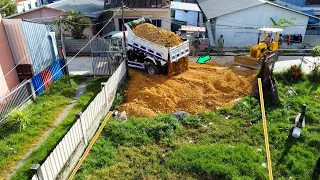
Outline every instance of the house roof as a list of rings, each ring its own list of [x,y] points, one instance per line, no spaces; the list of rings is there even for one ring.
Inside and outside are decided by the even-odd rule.
[[[169,8],[170,2],[170,0],[123,0],[125,6],[129,8]],[[121,1],[119,0],[110,0],[110,8],[114,8],[121,7]]]
[[[201,9],[204,13],[208,20],[209,19],[210,19],[225,15],[231,13],[245,9],[262,4],[263,4],[263,2],[258,0],[197,0],[198,3]]]
[[[102,11],[104,7],[104,0],[62,0],[54,3],[49,4],[44,7],[46,7],[57,10],[64,10],[68,12],[73,9],[76,11],[80,11],[84,14],[88,16],[93,17],[101,13],[99,12]]]
[[[192,3],[176,2],[172,1],[174,2],[171,2],[170,8],[173,9],[179,10],[194,11],[200,12],[201,11],[197,4]]]
[[[197,0],[198,3],[201,9],[204,13],[207,18],[210,19],[214,18],[228,14],[245,9],[263,4],[268,4],[291,11],[307,16],[318,19],[320,19],[319,17],[314,16],[283,6],[269,1],[259,0]]]
[[[104,7],[104,0],[63,0],[53,3],[43,6],[34,8],[30,10],[12,15],[5,18],[11,18],[24,14],[35,11],[40,9],[47,8],[60,11],[64,9],[67,13],[68,12],[72,9],[74,9],[76,11],[80,11],[86,16],[91,17],[95,17],[100,14]]]

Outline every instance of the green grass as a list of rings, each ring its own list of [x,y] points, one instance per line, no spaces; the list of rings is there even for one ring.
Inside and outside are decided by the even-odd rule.
[[[29,178],[30,170],[33,164],[42,163],[50,153],[60,141],[72,126],[75,121],[75,116],[77,112],[83,112],[90,103],[94,98],[101,90],[101,83],[106,82],[108,78],[96,78],[98,79],[93,79],[87,82],[86,90],[80,97],[78,101],[68,114],[66,118],[59,124],[41,146],[32,152],[31,156],[27,160],[17,172],[13,175],[11,179],[15,179],[20,180]]]
[[[261,165],[266,162],[265,142],[259,101],[253,97],[245,97],[231,109],[223,108],[207,114],[200,113],[189,117],[180,122],[170,115],[159,115],[154,118],[142,118],[130,117],[127,122],[121,123],[114,119],[109,121],[89,155],[76,175],[75,179],[211,179],[268,179],[268,170]],[[300,96],[290,94],[284,82],[277,78],[280,98],[282,103],[277,106],[266,103],[266,111],[272,164],[274,179],[311,179],[316,162],[320,155],[320,101],[319,97],[320,89],[317,83],[313,83],[304,78],[303,80],[289,82]],[[306,126],[302,131],[302,136],[298,139],[291,138],[291,132],[294,126],[294,120],[303,102],[307,104]]]
[[[67,78],[65,76],[52,85],[48,90],[44,91],[41,95],[36,98],[35,102],[32,103],[26,106],[23,112],[27,114],[29,119],[30,124],[22,131],[11,131],[3,127],[0,127],[0,177],[5,177],[12,169],[15,164],[24,156],[28,149],[35,145],[37,139],[39,139],[41,135],[44,131],[52,126],[55,119],[59,113],[66,105],[71,103],[78,85],[84,79],[78,76],[74,76],[71,80],[72,86],[70,87],[67,82]]]

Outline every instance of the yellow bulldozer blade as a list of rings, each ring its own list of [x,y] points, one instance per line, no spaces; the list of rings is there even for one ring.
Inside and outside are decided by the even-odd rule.
[[[249,56],[234,56],[234,64],[238,65],[252,68],[257,69],[260,63],[259,59],[254,58]]]
[[[188,57],[184,57],[182,58],[181,58],[176,62],[173,63],[169,62],[168,67],[168,74],[166,75],[171,76],[176,75],[184,72],[188,70],[188,65],[189,59]]]

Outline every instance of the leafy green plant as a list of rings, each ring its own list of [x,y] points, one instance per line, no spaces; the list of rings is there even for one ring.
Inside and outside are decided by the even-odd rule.
[[[320,45],[318,45],[314,47],[312,54],[312,56],[315,60],[315,62],[313,64],[312,70],[310,74],[309,73],[309,78],[310,80],[315,82],[315,81],[319,80],[320,74],[320,64],[319,59],[317,59],[319,55],[320,51]]]
[[[30,118],[28,116],[28,112],[20,110],[14,110],[8,117],[6,122],[5,123],[5,128],[12,131],[18,131],[16,130],[22,131],[26,129],[27,127],[31,122]]]
[[[279,20],[279,22],[277,22],[272,18],[270,18],[271,23],[272,21],[272,26],[276,28],[281,28],[283,29],[289,25],[290,26],[295,26],[295,23],[293,22],[295,19],[296,18],[292,18],[288,20],[285,20],[285,19],[281,17]]]
[[[77,12],[72,9],[67,16],[63,15],[61,16],[63,17],[58,20],[54,22],[58,25],[59,25],[59,27],[63,24],[64,26],[64,30],[69,32],[75,39],[82,39],[83,37],[83,33],[85,28],[90,27],[90,21],[85,19],[81,11],[79,11]],[[65,14],[65,12],[63,9],[62,13]]]
[[[0,3],[0,12],[2,16],[7,17],[5,16],[10,16],[16,13],[17,7],[17,2],[14,0],[1,0]]]

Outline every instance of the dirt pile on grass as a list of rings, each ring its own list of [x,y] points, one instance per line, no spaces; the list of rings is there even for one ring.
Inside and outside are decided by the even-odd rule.
[[[255,90],[256,78],[255,71],[239,72],[228,68],[216,67],[209,65],[201,65],[194,63],[189,63],[189,70],[183,73],[173,77],[161,76],[152,76],[144,74],[140,71],[131,69],[130,74],[131,78],[129,83],[128,94],[128,102],[121,106],[121,110],[125,110],[130,116],[148,117],[156,115],[156,113],[169,113],[181,110],[194,114],[198,112],[208,112],[213,109],[224,106],[230,106],[234,104],[235,100],[245,95],[251,94]]]
[[[149,23],[143,23],[136,26],[132,29],[135,35],[141,38],[145,39],[154,43],[160,45],[167,47],[173,47],[178,45],[182,43],[183,41],[179,36],[174,33],[170,31],[168,31],[158,28],[155,26]]]

